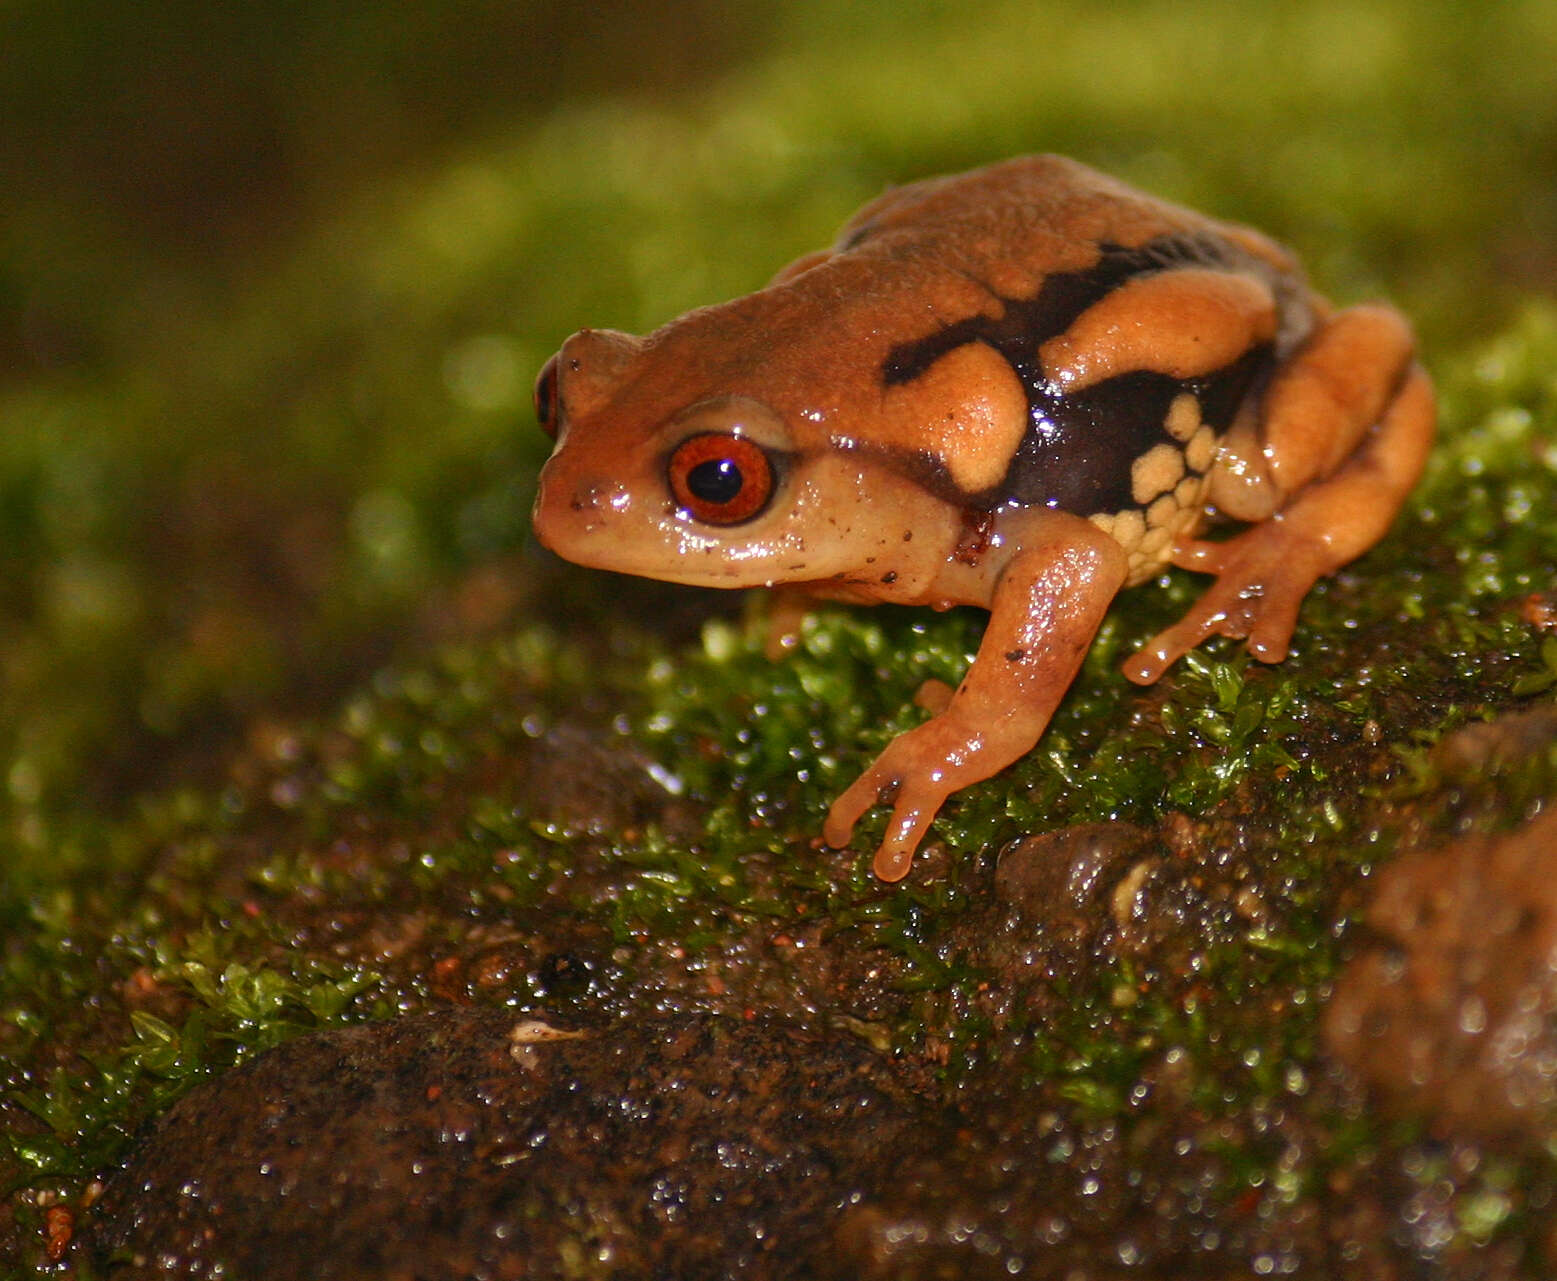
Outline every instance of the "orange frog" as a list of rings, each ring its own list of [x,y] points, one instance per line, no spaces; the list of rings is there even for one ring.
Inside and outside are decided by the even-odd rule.
[[[899,880],[946,796],[1000,770],[1033,748],[1074,676],[1115,593],[1172,565],[1217,576],[1192,610],[1125,663],[1126,676],[1145,685],[1210,634],[1241,638],[1262,662],[1285,658],[1301,602],[1312,585],[1380,540],[1421,471],[1434,433],[1434,395],[1403,317],[1381,304],[1335,310],[1309,290],[1290,254],[1258,233],[1161,202],[1064,158],[1037,155],[895,189],[860,210],[831,249],[797,260],[759,293],[689,313],[645,337],[587,328],[569,338],[536,383],[537,414],[557,445],[543,471],[533,520],[542,542],[576,563],[689,584],[783,589],[774,638],[782,646],[808,598],[988,609],[991,615],[973,666],[941,712],[895,739],[830,808],[823,836],[841,848],[864,812],[880,802],[893,810],[873,867],[884,880]],[[1225,542],[1195,538],[1208,512],[1249,524]]]

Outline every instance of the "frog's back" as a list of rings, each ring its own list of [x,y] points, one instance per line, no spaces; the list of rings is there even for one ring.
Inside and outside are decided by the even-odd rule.
[[[1096,262],[1104,245],[1138,250],[1153,242],[1184,242],[1181,255],[1193,241],[1209,256],[1254,265],[1272,277],[1298,277],[1296,262],[1282,247],[1251,229],[1215,220],[1188,208],[1152,197],[1067,157],[1046,154],[1018,157],[969,172],[894,187],[858,211],[839,233],[836,249],[869,248],[901,258],[927,258],[978,273],[1004,295],[1028,291],[1049,274],[1078,272]]]
[[[887,397],[931,385],[950,359],[972,368],[999,360],[1019,382],[1026,418],[995,446],[987,435],[941,433],[910,460],[924,482],[967,510],[1046,506],[1088,517],[1117,537],[1131,555],[1133,578],[1152,573],[1172,539],[1193,529],[1203,507],[1205,480],[1221,441],[1314,322],[1310,296],[1286,252],[1256,233],[1156,200],[1063,157],[1035,156],[894,190],[860,212],[839,237],[840,260],[858,255],[915,280],[928,301],[882,356],[875,374]],[[1222,324],[1219,314],[1206,321],[1207,298],[1216,306],[1267,310],[1210,362],[1185,360],[1186,327]],[[1121,350],[1110,334],[1134,328],[1145,336]],[[963,449],[1000,449],[999,459],[958,457]],[[901,447],[911,435],[898,426],[893,433]]]

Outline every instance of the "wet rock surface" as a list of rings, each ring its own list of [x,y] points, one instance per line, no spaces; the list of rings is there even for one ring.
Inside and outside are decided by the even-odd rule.
[[[1527,1033],[1540,1064],[1539,1021],[1550,1016],[1537,962],[1556,943],[1535,844],[1467,843],[1447,870],[1408,852],[1399,867],[1426,867],[1370,916],[1374,936],[1355,973],[1377,963],[1376,982],[1347,976],[1356,1044],[1326,1028],[1365,1086],[1312,1053],[1333,971],[1308,961],[1315,932],[1351,915],[1374,885],[1360,877],[1317,912],[1319,864],[1276,860],[1284,797],[1257,803],[1253,792],[1210,812],[1187,803],[1155,820],[1029,825],[1026,833],[955,859],[933,844],[907,885],[853,879],[858,855],[751,845],[735,859],[678,833],[702,812],[590,708],[527,705],[524,686],[478,704],[499,711],[449,735],[414,738],[392,708],[353,731],[308,742],[277,739],[252,761],[242,794],[255,799],[218,854],[189,868],[187,851],[170,844],[157,873],[205,903],[213,874],[228,896],[224,924],[246,940],[230,976],[290,975],[288,992],[317,982],[299,957],[329,958],[328,975],[368,975],[371,1012],[382,1021],[300,1035],[202,1082],[98,1167],[102,1197],[69,1205],[59,1252],[69,1265],[118,1278],[843,1278],[888,1281],[1021,1275],[1040,1281],[1262,1276],[1536,1280],[1551,1251],[1526,1237],[1489,1248],[1466,1227],[1469,1212],[1541,1214],[1557,1189],[1498,1164],[1532,1150],[1539,1074],[1514,1088],[1461,1037],[1466,993],[1479,998],[1490,1025]],[[127,1018],[154,1018],[186,1055],[205,1020],[252,1017],[229,994],[228,952],[208,948],[179,968],[147,955],[120,986]],[[1522,762],[1549,740],[1545,720],[1515,717],[1445,742],[1432,762],[1447,778],[1465,780],[1436,805],[1448,822],[1485,823],[1485,776],[1522,789]],[[1347,1149],[1356,1120],[1389,1091],[1397,1115],[1433,1121],[1430,1137]],[[1501,1118],[1455,1112],[1455,1076],[1504,1091]],[[1364,787],[1390,762],[1364,735],[1332,767]],[[362,799],[322,804],[324,792],[351,783]]]
[[[1224,1277],[1234,1257],[1256,1266],[1332,1258],[1356,1224],[1345,1216],[1269,1220],[1253,1208],[1233,1216],[1209,1190],[1228,1181],[1231,1151],[1312,1141],[1297,1115],[1276,1113],[1255,1132],[1204,1126],[1176,1101],[1174,1124],[1094,1128],[987,1078],[990,1094],[965,1097],[961,1114],[898,1085],[891,1063],[846,1034],[713,1016],[574,1029],[506,1012],[465,1008],[308,1036],[270,1052],[193,1092],[147,1131],[126,1167],[111,1179],[82,1243],[111,1278],[310,1276],[324,1279],[641,1277],[906,1279],[1032,1277],[1092,1281],[1141,1276]],[[1147,1075],[1166,1102],[1180,1089],[1170,1055]],[[1366,1220],[1373,1202],[1357,1196],[1347,1211]]]
[[[88,1242],[112,1278],[189,1277],[433,1278],[795,1276],[815,1267],[842,1208],[879,1190],[909,1137],[929,1120],[907,1092],[894,1087],[878,1056],[854,1039],[769,1022],[716,1018],[668,1018],[573,1031],[525,1016],[465,1008],[310,1035],[257,1058],[190,1094],[151,1129],[128,1166],[107,1187]]]
[[[823,921],[803,932],[761,926],[695,966],[651,939],[631,948],[574,938],[560,919],[511,911],[509,943],[485,941],[478,930],[429,970],[444,1001],[539,996],[527,1009],[454,1008],[301,1037],[198,1088],[150,1126],[85,1223],[80,1249],[118,1278],[306,1275],[319,1278],[698,1277],[998,1278],[1223,1277],[1231,1268],[1317,1266],[1347,1248],[1365,1259],[1387,1210],[1354,1189],[1324,1212],[1291,1213],[1240,1187],[1239,1154],[1289,1152],[1297,1162],[1323,1141],[1301,1111],[1277,1100],[1237,1124],[1208,1119],[1194,1100],[1187,1056],[1172,1043],[1130,1048],[1119,1062],[1130,1092],[1121,1121],[1101,1123],[1076,1110],[1061,1070],[1053,1087],[1031,1088],[1034,1063],[1071,1063],[1054,1039],[1073,985],[1128,956],[1138,978],[1115,989],[1114,1002],[1200,1000],[1195,973],[1205,943],[1243,918],[1247,888],[1206,874],[1228,851],[1221,838],[1182,821],[1156,831],[1120,823],[1083,825],[1018,840],[945,936],[940,956],[970,976],[960,1004],[913,995],[915,973],[871,950],[839,947]],[[872,1047],[911,1004],[926,1028],[916,1053],[887,1054]],[[959,1050],[953,1027],[966,1018],[997,1030],[947,1082],[937,1071]],[[1250,996],[1251,1020],[1286,1017]],[[647,968],[624,984],[630,952]]]

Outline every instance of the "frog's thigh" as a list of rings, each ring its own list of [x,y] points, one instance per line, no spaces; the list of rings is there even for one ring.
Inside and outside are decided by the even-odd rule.
[[[1408,324],[1396,311],[1383,305],[1362,305],[1335,314],[1281,367],[1264,398],[1257,428],[1237,431],[1229,438],[1210,477],[1209,500],[1225,514],[1246,522],[1265,519],[1308,484],[1333,472],[1362,445],[1398,394],[1413,357],[1414,339]]]
[[[1277,332],[1277,306],[1269,287],[1253,276],[1218,269],[1183,267],[1132,278],[1083,312],[1067,330],[1043,343],[1039,353],[1044,369],[1066,392],[1076,392],[1124,373],[1150,369],[1181,380],[1203,376],[1222,368]]]
[[[1362,438],[1334,471],[1307,486],[1283,508],[1279,519],[1286,541],[1305,542],[1319,550],[1318,576],[1336,570],[1358,556],[1383,537],[1423,469],[1435,435],[1436,407],[1431,382],[1420,364],[1408,363],[1399,382],[1390,388],[1378,417],[1364,424]]]

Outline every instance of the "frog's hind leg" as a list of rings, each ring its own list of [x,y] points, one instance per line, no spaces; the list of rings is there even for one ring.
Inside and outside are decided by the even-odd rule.
[[[1186,541],[1175,547],[1171,560],[1179,567],[1217,575],[1216,581],[1181,620],[1149,641],[1123,667],[1128,679],[1144,684],[1153,682],[1178,658],[1211,634],[1247,639],[1250,652],[1263,662],[1278,662],[1286,656],[1301,602],[1314,583],[1366,551],[1384,535],[1424,466],[1434,436],[1435,406],[1431,382],[1413,357],[1413,338],[1403,318],[1385,306],[1360,306],[1334,315],[1289,362],[1268,390],[1259,426],[1230,443],[1211,474],[1211,497],[1216,506],[1239,519],[1259,521],[1226,542]]]

